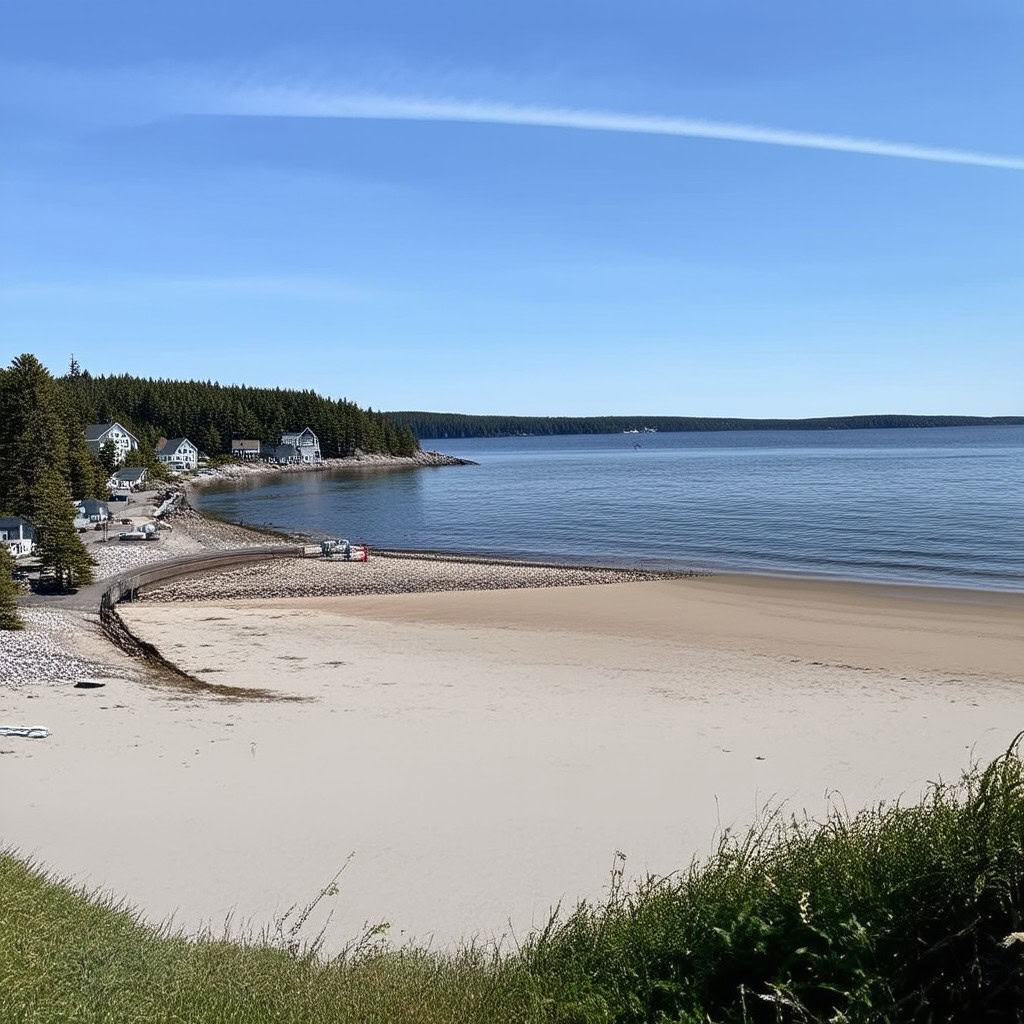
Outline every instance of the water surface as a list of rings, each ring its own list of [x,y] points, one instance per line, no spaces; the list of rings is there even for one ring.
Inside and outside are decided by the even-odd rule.
[[[474,467],[287,475],[255,485],[210,489],[198,496],[197,504],[228,519],[345,537],[377,545],[658,567],[763,572],[1024,590],[1024,426],[831,431],[771,431],[602,435],[436,441],[439,449],[480,462]]]

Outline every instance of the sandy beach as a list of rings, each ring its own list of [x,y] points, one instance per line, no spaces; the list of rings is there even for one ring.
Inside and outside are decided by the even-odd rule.
[[[558,587],[351,596],[147,601],[121,608],[131,626],[194,676],[230,687],[265,688],[301,701],[220,700],[163,684],[111,679],[101,690],[28,686],[0,693],[0,720],[44,724],[53,731],[47,741],[0,740],[2,838],[68,876],[130,897],[152,918],[220,927],[229,914],[258,926],[315,893],[349,858],[329,935],[335,946],[369,921],[389,920],[392,939],[489,937],[543,922],[551,905],[601,893],[616,851],[625,852],[630,875],[670,873],[710,847],[720,828],[747,823],[774,801],[815,816],[835,801],[854,809],[874,800],[917,794],[928,779],[954,776],[971,760],[996,754],[1024,727],[1024,595],[736,576]]]

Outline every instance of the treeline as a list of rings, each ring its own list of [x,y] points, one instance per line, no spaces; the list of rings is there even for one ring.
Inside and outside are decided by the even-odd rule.
[[[356,451],[396,455],[413,455],[419,444],[410,430],[379,413],[363,409],[344,399],[334,400],[308,390],[258,388],[201,381],[156,380],[128,375],[92,376],[74,363],[60,383],[67,389],[83,422],[90,423],[120,422],[138,438],[141,446],[151,449],[159,436],[190,438],[208,457],[229,453],[232,438],[256,439],[269,443],[279,443],[281,432],[311,427],[318,436],[323,457],[347,456]]]
[[[407,429],[420,440],[431,439],[617,433],[648,428],[663,432],[762,430],[809,430],[973,426],[978,425],[1024,425],[1024,416],[977,417],[973,416],[923,416],[898,414],[787,419],[754,419],[711,417],[656,416],[547,417],[485,415],[400,411],[387,414],[388,419],[397,426]]]
[[[91,581],[93,564],[74,528],[74,499],[105,496],[107,473],[100,460],[89,452],[84,440],[84,421],[71,389],[55,379],[34,356],[26,354],[15,358],[8,368],[0,369],[0,516],[22,517],[30,522],[36,530],[36,550],[43,573],[59,586],[79,585]],[[0,568],[0,596],[10,596],[10,566],[5,559]],[[5,613],[6,629],[17,622]]]

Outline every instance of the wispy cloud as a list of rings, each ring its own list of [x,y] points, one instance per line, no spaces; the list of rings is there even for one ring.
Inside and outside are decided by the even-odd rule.
[[[1024,156],[1002,155],[959,149],[681,117],[610,112],[589,109],[426,98],[411,96],[363,94],[287,87],[248,86],[227,91],[209,103],[205,112],[241,116],[324,118],[478,123],[684,137],[831,151],[883,157],[1024,171]]]
[[[323,85],[315,80],[299,78],[287,69],[219,69],[207,67],[126,67],[98,74],[0,63],[0,95],[32,97],[37,114],[44,109],[61,118],[83,120],[88,124],[125,124],[149,122],[182,115],[456,122],[680,137],[798,148],[910,160],[1024,171],[1024,155],[1008,154],[690,117],[601,110],[588,107],[459,98],[450,94],[485,91],[479,76],[431,74],[432,94],[419,84],[406,85],[417,76],[401,70],[372,74],[365,68],[348,82]],[[502,80],[493,89],[506,92],[514,85]],[[556,91],[557,83],[544,82],[545,90]],[[537,96],[536,82],[530,92]]]

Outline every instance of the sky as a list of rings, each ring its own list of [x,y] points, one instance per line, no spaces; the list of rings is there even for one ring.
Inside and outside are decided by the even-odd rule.
[[[1017,0],[808,2],[735,0],[311,2],[306,0],[0,2],[0,361],[29,350],[58,372],[73,354],[89,371],[307,388],[377,408],[515,414],[805,416],[875,413],[1024,414],[1024,7]]]

